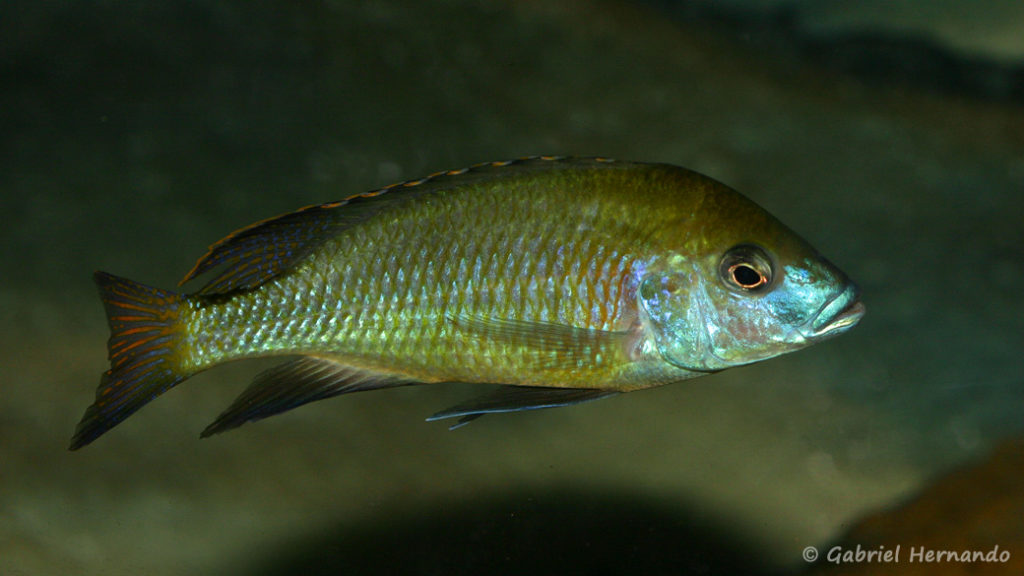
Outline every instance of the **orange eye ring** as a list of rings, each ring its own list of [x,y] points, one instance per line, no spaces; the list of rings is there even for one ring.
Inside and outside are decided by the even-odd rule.
[[[728,270],[729,276],[734,285],[745,290],[752,290],[768,283],[768,278],[751,265],[747,263],[738,263],[730,266]]]
[[[741,245],[728,250],[723,257],[720,266],[720,277],[730,289],[746,293],[763,291],[771,283],[773,275],[772,260],[764,250],[759,247],[751,245]]]

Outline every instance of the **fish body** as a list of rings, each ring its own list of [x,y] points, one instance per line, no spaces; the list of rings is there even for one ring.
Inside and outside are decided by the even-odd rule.
[[[188,296],[160,290],[100,272],[96,276],[111,327],[110,366],[72,441],[72,450],[89,443],[159,394],[196,373],[234,359],[282,355],[300,357],[264,373],[203,434],[209,435],[316,400],[349,392],[418,383],[461,382],[503,384],[497,392],[440,413],[433,418],[459,417],[462,424],[486,413],[558,406],[678,381],[791,351],[848,329],[863,315],[856,286],[803,240],[747,198],[712,179],[675,166],[582,158],[537,157],[444,172],[254,224],[216,243],[182,282],[211,275],[205,287]]]

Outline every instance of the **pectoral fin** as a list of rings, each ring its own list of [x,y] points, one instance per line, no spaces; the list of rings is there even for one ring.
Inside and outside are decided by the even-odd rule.
[[[449,429],[453,430],[466,424],[485,414],[520,411],[567,406],[595,400],[618,394],[616,391],[601,389],[557,388],[522,386],[502,386],[491,393],[454,406],[428,417],[427,422],[450,418],[460,418]]]
[[[306,356],[270,369],[258,375],[252,384],[209,426],[202,432],[201,437],[206,437],[240,426],[244,423],[261,419],[290,410],[307,403],[343,394],[413,384],[414,381],[394,375],[382,374],[350,366],[329,357]]]
[[[627,351],[635,334],[629,331],[611,331],[578,327],[550,322],[488,318],[475,316],[461,315],[451,319],[461,329],[480,337],[543,352],[537,356],[538,365],[532,367],[544,370],[560,370],[571,369],[581,366],[592,366],[601,361],[627,361]]]

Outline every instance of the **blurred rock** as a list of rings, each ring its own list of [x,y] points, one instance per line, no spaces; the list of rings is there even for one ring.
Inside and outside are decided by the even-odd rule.
[[[1016,439],[1000,444],[984,462],[956,470],[941,478],[908,503],[895,509],[877,513],[866,518],[852,529],[835,545],[845,551],[895,551],[899,545],[898,563],[877,561],[828,564],[828,549],[822,548],[819,563],[810,573],[817,576],[894,574],[905,575],[1024,575],[1024,439]],[[1008,558],[1005,562],[922,561],[922,551],[993,552],[988,558]],[[918,555],[912,558],[911,553],[916,551]]]

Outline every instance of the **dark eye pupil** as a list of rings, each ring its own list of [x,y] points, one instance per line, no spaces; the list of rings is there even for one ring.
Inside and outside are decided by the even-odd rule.
[[[761,275],[754,269],[747,265],[740,264],[733,267],[732,270],[732,275],[735,282],[739,285],[746,288],[751,288],[757,286],[762,283],[763,280]]]
[[[725,252],[719,264],[719,279],[728,289],[750,295],[756,295],[768,289],[772,282],[773,270],[772,260],[764,250],[754,245],[742,244],[733,247]]]

